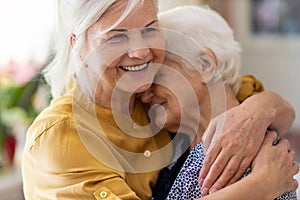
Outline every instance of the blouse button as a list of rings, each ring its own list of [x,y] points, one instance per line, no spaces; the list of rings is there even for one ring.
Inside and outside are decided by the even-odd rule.
[[[100,193],[100,197],[103,198],[107,197],[107,192],[103,191]]]
[[[133,129],[138,129],[139,127],[140,126],[135,123],[133,123],[132,127],[133,125]]]
[[[151,152],[149,150],[145,150],[144,152],[144,156],[147,157],[147,158],[151,156]]]

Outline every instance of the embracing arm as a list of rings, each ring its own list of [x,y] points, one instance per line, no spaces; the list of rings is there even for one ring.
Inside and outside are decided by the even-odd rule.
[[[208,195],[200,199],[207,200],[213,199],[234,200],[241,200],[239,199],[248,200],[256,199],[265,200],[272,200],[286,192],[291,190],[295,190],[298,186],[298,182],[292,177],[299,172],[299,166],[294,163],[295,157],[295,152],[290,150],[289,151],[290,145],[287,140],[283,139],[279,141],[278,145],[274,146],[272,144],[277,135],[274,132],[266,133],[266,137],[259,152],[254,160],[252,164],[252,172],[246,177],[237,182],[211,194]]]
[[[240,178],[252,161],[257,153],[262,142],[266,130],[271,129],[275,130],[281,134],[285,133],[291,126],[294,120],[295,116],[294,110],[290,104],[276,93],[268,91],[265,91],[251,96],[238,106],[231,109],[212,120],[204,134],[203,139],[204,146],[208,149],[206,157],[201,171],[199,177],[201,181],[203,188],[207,188],[206,190],[218,189],[222,188],[226,185],[234,183]]]
[[[245,177],[247,178],[241,180],[236,183],[226,187],[216,192],[202,198],[200,199],[203,200],[211,200],[215,199],[232,200],[241,200],[239,199],[248,200],[258,199],[261,200],[271,200],[275,199],[268,195],[267,191],[264,191],[265,187],[266,188],[264,184],[262,184],[262,182],[256,180],[260,177],[257,177],[249,175],[249,177]]]
[[[261,119],[264,120],[265,118],[265,126],[268,126],[268,128],[274,130],[281,135],[287,132],[292,125],[293,122],[295,118],[295,112],[293,107],[284,99],[279,95],[271,91],[263,91],[265,92],[258,93],[247,99],[240,106],[253,107],[254,112],[255,111],[259,113],[257,114],[261,113]]]

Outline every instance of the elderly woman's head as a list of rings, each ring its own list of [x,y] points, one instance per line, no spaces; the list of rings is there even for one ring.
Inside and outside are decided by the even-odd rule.
[[[166,67],[161,68],[155,81],[156,84],[152,87],[152,92],[148,92],[141,97],[143,101],[152,105],[151,111],[155,116],[154,121],[159,127],[163,127],[173,132],[182,131],[186,133],[195,133],[197,127],[199,122],[199,113],[203,116],[208,116],[217,110],[222,110],[225,99],[225,83],[236,91],[239,86],[240,48],[238,43],[234,40],[232,31],[223,18],[216,13],[208,9],[192,6],[186,6],[184,7],[179,7],[163,13],[159,16],[161,27],[166,28],[166,49],[167,53],[164,63]],[[214,105],[218,101],[220,105]],[[212,108],[216,109],[213,112]]]
[[[57,11],[58,16],[56,49],[56,53],[52,62],[46,70],[46,76],[49,81],[52,91],[54,97],[62,95],[70,82],[74,77],[84,93],[101,102],[104,96],[108,102],[112,93],[115,88],[123,91],[132,93],[141,92],[150,87],[158,67],[154,67],[154,63],[160,63],[164,60],[164,55],[162,38],[159,33],[157,17],[157,0],[92,0],[88,1],[84,0],[58,0]]]
[[[238,91],[240,84],[239,79],[240,57],[241,49],[239,43],[234,38],[233,32],[224,19],[216,12],[208,8],[193,6],[181,6],[183,7],[178,7],[160,14],[159,19],[161,27],[177,31],[191,38],[196,42],[199,43],[199,47],[207,48],[211,50],[215,56],[216,60],[217,68],[216,72],[220,73],[224,82],[233,88],[234,92]],[[203,52],[202,48],[197,51]]]

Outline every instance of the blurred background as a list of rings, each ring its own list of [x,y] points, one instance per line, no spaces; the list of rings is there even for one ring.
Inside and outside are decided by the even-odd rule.
[[[0,197],[4,200],[23,199],[22,192],[22,184],[20,170],[20,160],[25,138],[26,129],[39,112],[49,104],[50,97],[49,89],[40,73],[43,68],[49,63],[53,54],[54,8],[54,0],[12,0],[8,1],[0,0],[0,7],[0,125]],[[293,126],[286,135],[292,144],[292,148],[298,152],[297,161],[300,162],[300,53],[300,0],[160,0],[160,12],[181,5],[208,5],[219,12],[227,21],[234,31],[237,39],[241,44],[243,49],[241,74],[253,74],[262,80],[266,89],[277,92],[291,103],[295,108],[297,117]]]
[[[242,61],[241,74],[252,74],[262,80],[266,90],[271,90],[276,92],[289,101],[296,111],[296,118],[292,127],[286,135],[291,143],[293,148],[298,152],[296,161],[300,162],[300,11],[300,0],[160,0],[160,12],[181,5],[208,5],[213,9],[217,11],[223,16],[234,31],[236,39],[239,41],[243,49],[242,56]]]

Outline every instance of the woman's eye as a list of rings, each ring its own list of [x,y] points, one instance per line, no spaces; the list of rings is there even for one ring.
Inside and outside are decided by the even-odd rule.
[[[123,33],[119,34],[117,34],[112,36],[106,40],[107,43],[112,44],[116,44],[124,42],[128,40],[128,38],[127,34]]]
[[[148,28],[143,29],[142,31],[142,35],[145,36],[151,36],[156,34],[159,30],[158,28],[146,27]]]

